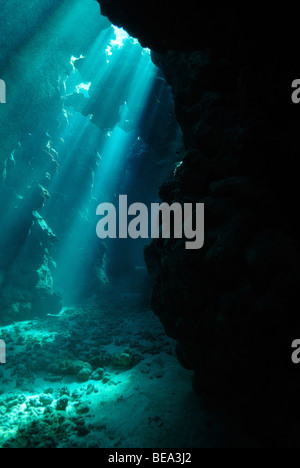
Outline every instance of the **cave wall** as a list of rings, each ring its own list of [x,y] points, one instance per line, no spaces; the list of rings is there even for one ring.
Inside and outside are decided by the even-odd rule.
[[[154,280],[152,300],[153,309],[163,323],[168,334],[177,341],[177,354],[182,365],[195,371],[194,388],[201,394],[215,396],[242,418],[248,430],[263,440],[284,437],[299,416],[295,403],[300,379],[290,366],[290,347],[298,332],[300,324],[297,302],[297,284],[299,276],[299,243],[296,219],[299,194],[297,163],[299,146],[300,113],[291,101],[291,82],[300,75],[300,64],[297,58],[297,19],[292,13],[294,6],[291,2],[265,8],[258,2],[244,2],[234,5],[186,1],[182,4],[155,1],[147,2],[112,0],[99,0],[103,14],[138,38],[143,45],[151,48],[154,62],[159,65],[173,90],[176,116],[183,132],[185,154],[174,178],[160,188],[160,198],[167,202],[205,202],[205,247],[197,253],[184,250],[184,242],[159,240],[152,242],[145,251],[146,264]]]
[[[60,312],[62,305],[61,294],[54,282],[54,275],[57,269],[55,250],[61,239],[72,209],[79,210],[76,195],[65,182],[65,193],[61,193],[59,206],[54,206],[59,195],[54,189],[57,179],[62,178],[62,167],[70,141],[63,141],[71,112],[65,108],[63,97],[65,93],[65,83],[73,69],[70,62],[71,57],[87,53],[90,47],[102,31],[111,28],[110,21],[98,15],[98,5],[87,1],[83,7],[77,0],[67,0],[63,2],[52,2],[50,6],[44,2],[32,2],[30,7],[11,0],[3,6],[0,22],[1,38],[0,77],[5,80],[7,91],[7,103],[0,108],[0,219],[0,321],[5,324]],[[73,171],[81,171],[81,187],[91,191],[93,170],[91,156],[86,144],[85,151],[78,149],[82,158],[90,158],[90,166],[84,172],[78,153],[73,160]],[[94,14],[95,19],[87,30],[86,25],[82,20],[82,15],[88,17]],[[85,225],[92,226],[92,221],[85,216]],[[102,250],[95,261],[101,263]]]

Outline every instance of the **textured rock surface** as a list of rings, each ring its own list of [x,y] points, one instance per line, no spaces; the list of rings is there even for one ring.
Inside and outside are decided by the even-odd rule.
[[[54,1],[50,7],[39,1],[29,7],[12,0],[3,7],[0,23],[1,36],[0,41],[1,56],[0,61],[0,75],[6,82],[8,94],[7,104],[1,107],[0,154],[0,321],[5,323],[57,313],[62,309],[61,297],[54,283],[56,249],[71,211],[70,204],[79,210],[76,194],[65,181],[66,192],[56,193],[52,184],[60,175],[64,146],[61,136],[68,124],[68,116],[61,96],[65,93],[65,81],[72,72],[70,57],[86,52],[102,30],[110,26],[109,20],[98,15],[98,5],[87,1],[80,11],[73,0]],[[92,186],[92,156],[86,147],[81,156],[86,159],[85,166],[77,155],[73,163],[74,170],[80,172],[82,190]],[[84,33],[85,26],[81,16],[95,13],[95,20]],[[66,22],[73,7],[72,28],[64,28],[60,19],[66,17]],[[100,264],[104,253],[100,248],[98,260]],[[60,196],[60,204],[54,204]],[[85,223],[89,225],[86,214]]]
[[[206,206],[206,237],[204,249],[197,253],[184,251],[184,242],[155,241],[146,249],[145,256],[149,270],[155,281],[152,301],[154,311],[160,318],[168,334],[178,341],[178,358],[185,367],[195,370],[194,386],[197,391],[223,399],[226,405],[235,409],[245,421],[247,428],[263,439],[283,437],[298,417],[295,405],[299,384],[297,374],[290,369],[290,348],[293,337],[300,333],[297,286],[299,275],[299,247],[296,217],[299,194],[297,166],[300,119],[299,111],[291,102],[291,83],[300,73],[295,44],[296,20],[291,17],[292,4],[265,9],[256,2],[244,2],[234,6],[187,2],[175,8],[174,3],[151,2],[148,8],[136,1],[101,0],[102,13],[140,39],[143,45],[153,48],[153,61],[160,66],[173,89],[177,119],[183,131],[185,147],[182,164],[176,172],[175,178],[161,188],[160,195],[165,202],[204,202]],[[279,33],[284,24],[289,29],[285,35]]]

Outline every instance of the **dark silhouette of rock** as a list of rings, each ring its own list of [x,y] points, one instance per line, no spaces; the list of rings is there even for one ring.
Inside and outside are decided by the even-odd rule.
[[[204,248],[197,253],[185,251],[183,243],[155,241],[148,246],[145,252],[146,263],[154,281],[152,305],[169,335],[178,341],[177,354],[182,365],[195,370],[194,387],[197,392],[210,396],[214,395],[243,419],[247,430],[266,443],[284,438],[299,416],[296,408],[299,377],[290,364],[290,347],[294,336],[300,334],[300,323],[297,302],[297,279],[299,275],[299,240],[296,220],[299,195],[297,161],[300,121],[299,109],[291,103],[291,83],[300,73],[296,50],[297,18],[290,13],[295,6],[290,2],[266,8],[256,1],[229,5],[188,1],[177,6],[172,2],[147,2],[112,0],[100,0],[102,13],[137,37],[143,45],[153,49],[153,60],[162,70],[173,91],[176,116],[182,128],[185,148],[181,164],[173,180],[163,185],[159,194],[165,202],[204,202],[206,206],[206,239]]]

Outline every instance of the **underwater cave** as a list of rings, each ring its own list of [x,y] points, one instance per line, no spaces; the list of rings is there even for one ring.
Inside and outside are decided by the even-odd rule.
[[[291,345],[300,335],[297,298],[300,259],[298,232],[294,225],[299,189],[295,161],[299,148],[300,117],[291,100],[291,83],[300,76],[295,55],[293,27],[283,39],[277,28],[288,20],[285,8],[265,12],[255,1],[236,6],[215,6],[188,0],[181,7],[167,1],[139,2],[135,0],[25,0],[7,0],[1,6],[0,33],[0,448],[38,448],[169,449],[285,447],[298,446],[300,413],[297,404],[300,374],[291,363]],[[187,250],[182,218],[171,217],[178,235],[152,236],[147,230],[152,219],[142,220],[142,210],[149,214],[153,206],[189,207],[189,241],[196,235],[196,246]],[[191,207],[205,207],[205,235],[191,219]],[[164,232],[164,217],[156,225]],[[287,53],[277,56],[284,44]]]

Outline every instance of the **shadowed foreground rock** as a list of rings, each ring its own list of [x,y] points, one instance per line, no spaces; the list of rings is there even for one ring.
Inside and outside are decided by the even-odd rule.
[[[185,147],[182,162],[173,180],[161,187],[160,198],[167,202],[204,202],[206,207],[205,247],[196,253],[186,251],[182,241],[155,241],[146,248],[145,259],[154,282],[152,303],[168,334],[178,341],[177,354],[183,366],[195,370],[194,387],[198,392],[215,396],[244,420],[247,429],[263,441],[285,439],[299,419],[297,396],[300,387],[299,374],[291,365],[291,343],[300,333],[298,302],[299,254],[297,219],[299,192],[297,161],[299,150],[300,108],[291,103],[291,82],[300,76],[300,66],[296,49],[296,19],[291,18],[292,4],[274,6],[266,11],[256,2],[244,2],[236,6],[197,3],[188,1],[177,6],[173,3],[101,0],[102,13],[137,37],[143,45],[153,49],[153,60],[162,70],[173,90],[177,119],[183,131]],[[284,25],[288,32],[280,34]]]

